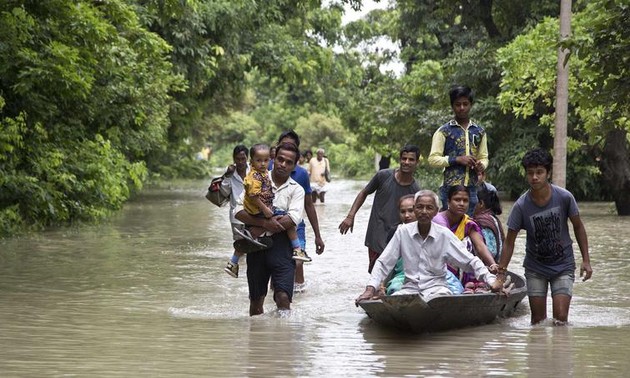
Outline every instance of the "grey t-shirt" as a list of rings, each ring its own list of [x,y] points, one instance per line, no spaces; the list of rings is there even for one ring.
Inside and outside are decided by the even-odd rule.
[[[401,197],[408,194],[413,194],[420,190],[418,183],[414,180],[410,185],[401,185],[395,180],[395,169],[385,169],[379,171],[364,188],[368,195],[376,192],[373,203],[365,239],[365,245],[372,250],[380,254],[387,245],[387,236],[390,229],[395,225],[400,223],[398,206],[398,202]]]
[[[548,278],[552,278],[560,273],[575,270],[575,261],[572,243],[568,228],[568,217],[580,214],[577,204],[572,194],[568,191],[552,184],[552,193],[550,201],[544,206],[538,206],[532,200],[528,191],[522,195],[515,203],[510,213],[507,223],[508,228],[515,231],[526,230],[526,253],[523,265],[526,269],[529,269]]]

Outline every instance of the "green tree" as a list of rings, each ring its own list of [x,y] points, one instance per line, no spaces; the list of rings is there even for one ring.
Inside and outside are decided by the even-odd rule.
[[[630,160],[628,134],[630,127],[627,107],[624,102],[628,97],[628,83],[627,60],[628,40],[618,24],[629,15],[628,7],[621,1],[602,0],[589,3],[585,10],[575,14],[573,25],[573,36],[565,45],[572,48],[571,63],[571,79],[569,83],[571,119],[569,150],[585,152],[591,157],[589,164],[598,162],[604,183],[613,197],[619,215],[630,215]],[[499,52],[499,59],[504,69],[500,101],[504,109],[524,118],[531,117],[539,118],[541,125],[548,127],[552,125],[555,81],[554,56],[557,46],[557,19],[547,19],[529,32],[519,37]]]
[[[11,232],[16,227],[4,227],[10,223],[39,227],[75,221],[99,218],[120,207],[133,190],[140,187],[146,171],[142,160],[148,152],[165,146],[170,100],[169,92],[181,87],[181,82],[172,72],[168,59],[169,46],[157,36],[142,28],[132,8],[121,1],[96,2],[51,0],[43,2],[5,1],[0,4],[0,121],[2,140],[0,147],[0,217],[1,233]]]

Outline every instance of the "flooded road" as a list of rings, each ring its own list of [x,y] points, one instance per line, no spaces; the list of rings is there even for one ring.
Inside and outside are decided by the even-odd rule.
[[[569,327],[530,326],[527,300],[523,301],[515,317],[484,326],[448,332],[415,336],[383,330],[354,305],[354,299],[361,293],[367,281],[367,252],[363,244],[372,196],[357,214],[353,233],[343,236],[336,230],[365,181],[333,180],[324,205],[316,205],[326,249],[323,255],[314,255],[313,232],[307,225],[307,248],[314,261],[306,266],[307,290],[294,296],[293,311],[287,316],[277,313],[269,296],[265,306],[266,315],[249,318],[245,265],[236,280],[222,271],[232,251],[227,207],[218,208],[203,199],[204,182],[179,183],[167,188],[146,190],[109,221],[103,224],[60,230],[0,241],[0,371],[3,377],[62,376],[335,376],[453,376],[457,375],[544,376],[626,376],[630,370],[630,280],[628,256],[630,217],[615,217],[611,203],[579,203],[588,234],[594,275],[591,281],[575,283]],[[510,268],[520,274],[524,251],[524,232],[520,233]],[[511,204],[504,203],[504,221]]]

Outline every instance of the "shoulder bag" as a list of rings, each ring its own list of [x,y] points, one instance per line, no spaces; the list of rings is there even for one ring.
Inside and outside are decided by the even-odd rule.
[[[222,176],[212,179],[210,186],[209,186],[205,197],[212,203],[217,206],[221,207],[222,206],[229,201],[229,194],[224,193],[221,189],[221,184],[223,180]]]

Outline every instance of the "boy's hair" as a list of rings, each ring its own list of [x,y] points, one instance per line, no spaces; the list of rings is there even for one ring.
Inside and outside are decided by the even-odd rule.
[[[235,146],[233,150],[233,155],[232,153],[233,158],[237,156],[239,153],[244,152],[247,154],[248,152],[248,150],[246,146],[241,144],[236,146]]]
[[[417,192],[413,195],[414,197],[414,203],[416,203],[419,197],[431,197],[437,209],[439,209],[440,208],[439,203],[439,199],[438,195],[434,192],[430,190],[421,190]]]
[[[300,153],[298,148],[295,144],[287,142],[285,142],[276,146],[276,154],[278,155],[282,149],[283,150],[292,151],[295,157],[294,161],[296,165],[300,155]]]
[[[484,185],[480,185],[477,193],[478,201],[483,202],[485,207],[490,209],[496,216],[502,214],[502,209],[498,195],[496,191],[490,190]]]
[[[541,166],[545,167],[545,169],[550,173],[553,163],[553,158],[551,154],[546,150],[541,148],[537,148],[527,152],[523,157],[521,162],[522,166],[526,169],[530,167]]]
[[[255,153],[259,151],[268,150],[270,150],[270,147],[268,145],[261,143],[257,143],[259,144],[254,144],[250,149],[250,158],[254,158]]]
[[[464,97],[468,98],[471,104],[474,102],[474,94],[471,88],[467,86],[456,85],[450,88],[449,94],[451,106],[452,106],[457,99],[457,98]]]
[[[402,158],[403,153],[408,153],[410,152],[415,154],[416,156],[416,160],[419,160],[420,152],[419,146],[408,144],[404,146],[403,146],[400,151],[399,157]]]
[[[294,140],[297,147],[299,147],[300,143],[300,139],[297,133],[293,130],[287,130],[280,134],[279,138],[278,139],[278,143],[280,143],[284,138],[288,137]]]
[[[458,185],[454,185],[449,187],[447,197],[449,201],[450,201],[453,196],[458,192],[466,192],[470,197],[470,194],[469,189],[465,186],[460,184]]]

